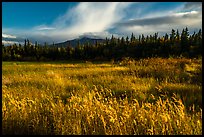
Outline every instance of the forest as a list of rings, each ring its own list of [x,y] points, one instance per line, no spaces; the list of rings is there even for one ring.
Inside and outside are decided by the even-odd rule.
[[[4,46],[2,43],[2,60],[5,61],[47,61],[70,60],[84,60],[97,61],[116,60],[120,60],[125,57],[129,57],[135,59],[139,59],[151,57],[161,57],[163,58],[176,57],[197,58],[202,55],[202,32],[201,28],[197,33],[195,31],[191,36],[187,27],[180,32],[178,30],[172,29],[170,34],[166,34],[160,38],[157,33],[150,35],[145,36],[142,34],[137,37],[132,33],[131,37],[127,37],[117,38],[112,35],[111,39],[106,37],[105,42],[101,43],[97,42],[94,45],[87,42],[81,45],[79,41],[76,48],[69,44],[65,47],[59,47],[54,44],[50,47],[45,41],[44,45],[38,43],[37,40],[34,45],[26,38],[24,45],[19,44],[15,44],[8,46]]]

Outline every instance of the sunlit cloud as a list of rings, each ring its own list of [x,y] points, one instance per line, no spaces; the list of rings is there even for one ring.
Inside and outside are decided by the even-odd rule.
[[[53,27],[49,27],[45,25],[40,25],[35,27],[32,29],[37,30],[41,30],[39,31],[44,30],[52,30],[57,29]]]
[[[100,35],[104,38],[106,36],[111,36],[108,31],[109,27],[110,28],[114,26],[112,25],[121,20],[125,17],[125,14],[124,9],[133,3],[127,2],[124,3],[120,2],[82,2],[77,5],[77,6],[70,9],[63,15],[58,17],[51,25],[41,24],[43,25],[36,26],[29,30],[23,30],[19,31],[13,30],[11,31],[15,33],[21,32],[20,36],[21,35],[25,35],[31,37],[37,37],[39,41],[40,39],[49,41],[50,40],[54,41],[59,42],[71,39],[73,39],[80,36],[80,35],[91,34],[95,34]],[[29,35],[27,34],[30,33]]]
[[[131,3],[127,3],[113,2],[112,3],[108,2],[101,2],[103,3],[97,2],[89,2],[85,3],[81,3],[72,9],[68,10],[66,14],[57,18],[53,25],[58,28],[50,34],[54,36],[61,35],[64,39],[68,39],[70,37],[76,37],[85,33],[108,33],[106,32],[105,31],[114,26],[111,26],[122,19],[125,16],[124,9],[128,7]]]
[[[14,38],[15,40],[16,36],[15,36],[2,33],[2,37],[5,38]]]
[[[2,42],[5,46],[9,45],[18,44],[20,43],[21,44],[23,43],[16,41],[10,41],[2,40]]]

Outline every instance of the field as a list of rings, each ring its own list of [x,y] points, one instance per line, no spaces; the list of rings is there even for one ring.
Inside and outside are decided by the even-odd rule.
[[[202,135],[202,58],[198,59],[174,58],[165,59],[159,58],[153,58],[137,60],[131,60],[127,58],[120,62],[113,62],[93,63],[88,61],[75,63],[73,62],[12,62],[3,62],[2,71],[2,130],[3,134],[40,134],[71,135],[75,134],[80,135],[90,134],[111,135],[176,135],[197,134]]]

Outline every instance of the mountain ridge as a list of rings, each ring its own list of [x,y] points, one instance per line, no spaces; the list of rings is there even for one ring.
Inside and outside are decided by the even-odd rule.
[[[89,43],[91,45],[95,44],[97,40],[98,43],[104,42],[105,40],[105,39],[98,37],[81,36],[79,36],[79,37],[71,40],[67,40],[63,42],[54,43],[54,45],[54,46],[61,47],[67,47],[68,45],[72,47],[76,47],[78,44],[79,41],[80,45],[85,45],[83,44]],[[22,45],[25,41],[25,39],[20,37],[8,37],[2,36],[2,43],[6,45],[10,45],[16,43],[16,44],[21,43]],[[53,45],[53,44],[48,44],[48,46],[52,47]]]
[[[71,40],[68,40],[64,42],[56,43],[55,42],[54,46],[60,47],[64,47],[68,46],[75,47],[79,44],[78,43],[81,45],[83,45],[87,43],[91,44],[92,45],[96,43],[96,42],[100,43],[105,42],[105,39],[99,38],[92,38],[85,36],[81,37]],[[52,44],[48,46],[52,46],[54,45]]]

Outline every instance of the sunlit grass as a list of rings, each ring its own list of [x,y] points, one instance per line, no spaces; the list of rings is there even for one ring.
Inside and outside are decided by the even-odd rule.
[[[3,134],[57,134],[61,135],[80,134],[97,134],[112,135],[117,134],[121,135],[125,134],[148,135],[157,135],[202,134],[202,75],[202,60],[188,59],[171,59],[152,58],[135,61],[135,60],[126,62],[124,61],[117,64],[109,63],[53,63],[3,62],[2,73],[2,128]]]

